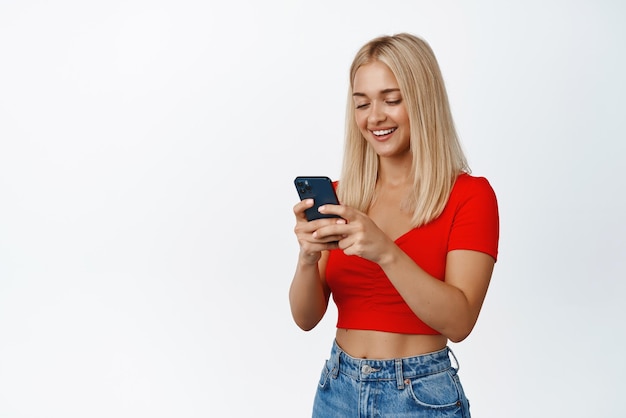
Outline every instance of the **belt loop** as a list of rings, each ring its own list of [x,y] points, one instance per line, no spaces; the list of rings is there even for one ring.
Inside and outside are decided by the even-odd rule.
[[[456,365],[456,367],[455,367],[457,374],[460,369],[460,365],[457,359],[457,358],[452,350],[448,347],[447,346],[448,351],[451,355],[454,360],[454,362]]]
[[[341,350],[339,346],[335,343],[335,348],[332,358],[332,365],[331,376],[335,379],[337,378],[339,370],[340,364],[340,355],[342,350]]]
[[[400,390],[404,389],[404,382],[402,366],[403,364],[402,359],[395,359],[395,371],[397,384],[397,388]]]

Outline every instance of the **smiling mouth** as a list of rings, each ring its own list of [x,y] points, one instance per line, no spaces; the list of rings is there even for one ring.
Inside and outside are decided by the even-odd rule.
[[[376,136],[383,136],[388,135],[394,132],[397,128],[390,128],[392,129],[378,130],[370,131]]]

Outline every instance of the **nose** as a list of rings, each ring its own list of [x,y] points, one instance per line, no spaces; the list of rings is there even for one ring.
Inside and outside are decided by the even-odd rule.
[[[371,124],[375,124],[385,120],[386,116],[382,108],[381,104],[377,103],[379,102],[374,102],[370,107],[370,112],[368,115],[368,123]]]

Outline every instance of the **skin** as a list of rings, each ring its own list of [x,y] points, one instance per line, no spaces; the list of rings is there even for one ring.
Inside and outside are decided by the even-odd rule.
[[[412,154],[410,149],[409,119],[394,75],[384,63],[374,62],[358,68],[354,82],[354,98],[356,122],[363,136],[378,154],[380,163],[375,202],[365,213],[344,205],[327,205],[320,208],[320,212],[339,215],[341,219],[323,219],[307,222],[303,211],[313,205],[312,200],[305,200],[293,206],[297,224],[294,229],[300,248],[297,266],[289,293],[292,315],[298,326],[305,330],[314,328],[325,314],[331,296],[324,275],[329,250],[339,248],[347,254],[362,257],[378,264],[414,313],[442,335],[414,335],[365,330],[337,329],[336,341],[352,357],[379,359],[413,356],[435,351],[444,348],[449,340],[459,342],[468,336],[475,325],[487,291],[495,261],[491,256],[476,251],[454,250],[447,254],[445,281],[437,280],[422,269],[395,244],[396,239],[411,229],[411,214],[401,209],[402,198],[412,186],[411,174]]]

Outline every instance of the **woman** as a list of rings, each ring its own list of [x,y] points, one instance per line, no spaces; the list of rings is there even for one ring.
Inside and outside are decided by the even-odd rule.
[[[344,162],[340,181],[336,183],[340,205],[324,205],[318,211],[340,216],[307,222],[304,212],[313,202],[306,199],[295,205],[295,232],[301,249],[289,294],[293,318],[299,327],[309,331],[322,319],[332,294],[338,312],[336,338],[321,376],[313,408],[313,417],[338,417],[371,416],[470,417],[469,404],[449,355],[448,341],[460,342],[469,335],[477,320],[490,280],[497,255],[499,227],[496,197],[487,179],[471,176],[455,131],[443,79],[434,54],[426,42],[409,33],[375,38],[360,49],[351,65]]]

